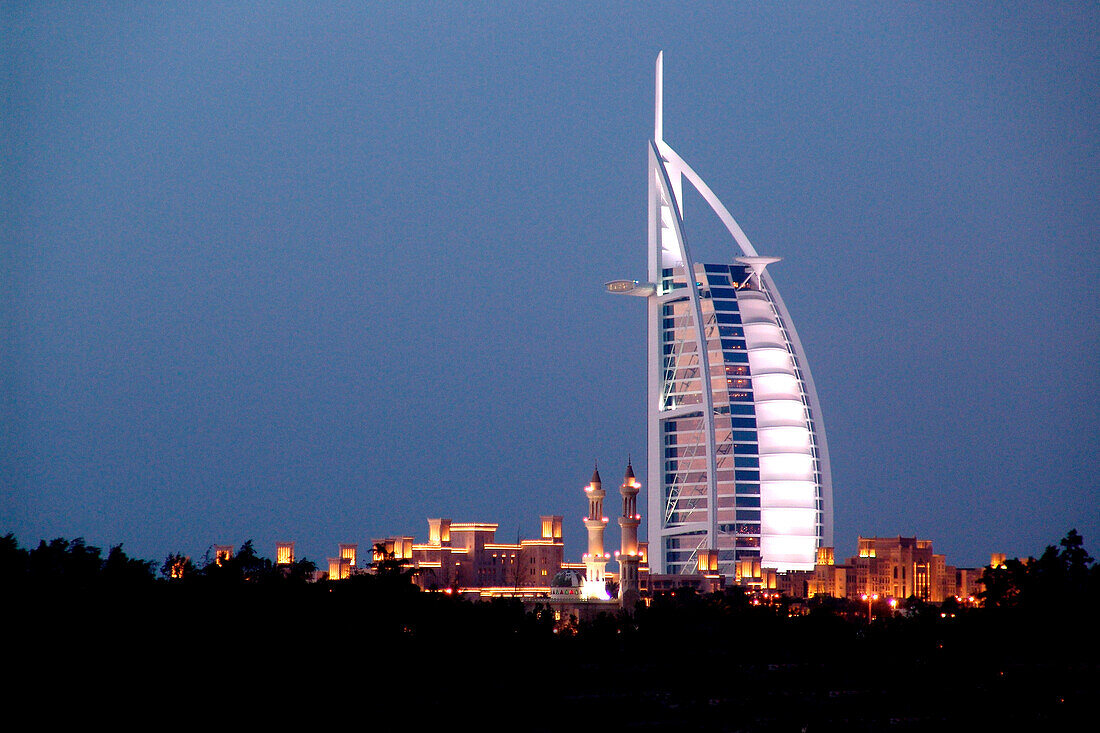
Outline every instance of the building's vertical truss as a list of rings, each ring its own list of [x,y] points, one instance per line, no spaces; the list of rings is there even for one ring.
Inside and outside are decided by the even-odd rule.
[[[704,317],[696,271],[683,230],[681,182],[679,175],[671,176],[654,142],[650,147],[651,209],[655,217],[653,263],[658,267],[654,281],[660,283],[655,297],[661,305],[660,335],[654,343],[661,353],[653,355],[661,365],[662,381],[658,389],[660,400],[656,407],[661,458],[660,472],[664,503],[661,513],[667,531],[658,540],[662,557],[673,549],[679,553],[671,564],[681,571],[690,573],[690,562],[699,548],[716,546],[718,536],[716,465],[713,394],[707,335],[708,321]],[[683,456],[675,455],[677,471],[667,471],[663,445],[668,425],[680,419],[700,419],[703,440]],[[664,338],[666,317],[671,307],[674,337],[671,344]],[[666,270],[681,270],[681,280],[667,281]],[[696,385],[700,394],[700,400],[686,399]],[[663,477],[670,472],[674,476],[670,482]]]
[[[654,573],[666,572],[664,543],[667,487],[664,471],[661,412],[664,360],[662,341],[662,319],[665,306],[661,301],[662,290],[658,288],[647,300],[647,472],[649,479],[647,494],[647,523],[649,561]],[[647,182],[647,282],[657,284],[661,281],[660,208],[657,177],[654,170],[655,158],[651,148],[648,153]],[[655,139],[660,139],[661,97],[661,60],[659,55],[657,65],[657,74]]]

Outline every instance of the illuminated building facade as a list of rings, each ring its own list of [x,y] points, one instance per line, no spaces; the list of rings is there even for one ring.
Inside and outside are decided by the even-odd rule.
[[[847,565],[854,571],[854,593],[894,598],[907,598],[911,596],[934,602],[942,602],[944,593],[945,556],[934,554],[931,541],[899,536],[891,538],[858,538],[857,556],[848,559]]]
[[[214,553],[215,563],[220,566],[224,562],[232,559],[234,552],[234,547],[231,545],[214,545]]]
[[[348,561],[340,557],[330,557],[328,560],[328,573],[327,577],[332,580],[341,580],[346,579],[352,575],[352,566]]]
[[[606,284],[608,292],[644,297],[648,304],[648,533],[651,567],[655,574],[696,574],[700,551],[716,550],[717,574],[743,580],[746,568],[762,579],[766,570],[811,570],[818,547],[832,545],[832,484],[819,402],[799,338],[766,267],[779,259],[759,256],[740,227],[702,179],[663,141],[662,57],[658,55],[654,138],[649,145],[648,188],[648,282],[621,280]],[[719,264],[695,262],[685,233],[683,182],[694,187],[718,217],[737,246],[737,255]]]
[[[338,551],[339,559],[348,563],[350,567],[356,567],[357,563],[357,559],[358,543],[343,543],[338,545]]]
[[[497,523],[459,523],[446,519],[429,519],[428,543],[417,544],[412,537],[395,537],[374,541],[374,560],[381,560],[385,556],[404,561],[417,570],[414,581],[424,590],[450,590],[458,592],[474,592],[482,596],[514,595],[519,596],[549,595],[551,581],[563,566],[562,516],[543,516],[540,520],[541,536],[536,539],[524,539],[514,543],[496,541]]]
[[[184,556],[183,557],[177,556],[169,567],[169,578],[173,580],[178,580],[183,579],[187,570],[190,561],[190,557]]]
[[[291,541],[289,542],[276,542],[276,565],[290,565],[295,563],[295,543]]]
[[[358,544],[354,543],[342,543],[338,545],[338,552],[337,556],[328,558],[328,577],[335,580],[346,579],[361,569],[357,567],[357,558]]]
[[[540,538],[507,543],[496,541],[496,523],[457,523],[447,519],[429,519],[428,542],[421,544],[409,535],[373,540],[373,561],[398,561],[415,570],[414,580],[422,589],[472,594],[482,597],[506,596],[584,604],[621,603],[630,609],[648,587],[647,543],[637,540],[640,521],[636,498],[641,486],[635,478],[629,461],[622,486],[621,550],[616,553],[620,574],[606,572],[612,556],[606,551],[604,534],[608,519],[603,516],[605,492],[597,469],[583,489],[588,507],[584,520],[587,532],[587,550],[580,563],[564,561],[563,518],[554,514],[540,517]],[[340,556],[329,558],[328,579],[340,580],[368,569],[354,567],[356,545],[340,545]],[[621,590],[617,600],[607,588],[618,581]]]
[[[970,602],[978,593],[983,568],[959,568],[947,565],[945,555],[934,553],[931,540],[899,536],[895,537],[859,537],[857,555],[840,564],[835,564],[833,547],[819,548],[816,564],[812,571],[787,573],[779,575],[779,589],[791,596],[806,597],[821,595],[860,600],[868,596],[899,600],[914,597],[932,603],[940,603],[951,596]]]

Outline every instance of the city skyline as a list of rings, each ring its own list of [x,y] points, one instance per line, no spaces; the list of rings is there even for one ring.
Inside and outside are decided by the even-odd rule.
[[[646,235],[645,142],[651,135],[652,61],[661,48],[675,63],[675,84],[666,89],[666,125],[680,153],[722,198],[761,253],[784,258],[772,269],[811,361],[830,440],[838,554],[849,552],[858,536],[925,536],[961,567],[983,564],[991,551],[1033,555],[1075,526],[1091,545],[1098,533],[1097,269],[1097,8],[843,7],[809,3],[797,7],[665,8],[324,8],[4,8],[4,140],[3,353],[0,526],[23,541],[78,536],[149,558],[179,550],[200,556],[207,544],[296,540],[298,554],[320,562],[337,543],[416,531],[428,516],[500,523],[501,537],[530,533],[539,514],[565,515],[566,556],[579,558],[584,540],[575,498],[596,460],[616,469],[632,454],[636,470],[646,445],[645,349],[639,303],[605,296],[600,283],[635,274]],[[639,471],[643,497],[656,482]],[[698,262],[730,262],[703,251]]]

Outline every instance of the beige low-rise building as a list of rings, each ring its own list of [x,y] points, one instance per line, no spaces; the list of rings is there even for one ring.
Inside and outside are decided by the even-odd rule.
[[[835,564],[834,549],[829,547],[819,548],[814,570],[779,574],[778,589],[789,596],[810,598],[819,594],[861,601],[867,596],[885,599],[903,599],[915,597],[928,602],[940,603],[951,596],[970,603],[976,597],[984,568],[959,568],[947,565],[944,555],[934,553],[931,540],[899,536],[886,538],[878,537],[858,538],[857,554],[841,564]]]
[[[417,544],[412,537],[392,537],[374,541],[374,558],[376,562],[388,558],[406,562],[415,572],[415,581],[423,590],[450,590],[454,592],[475,592],[481,595],[548,595],[552,578],[563,568],[562,516],[543,516],[540,520],[541,537],[533,539],[522,539],[514,543],[496,541],[499,524],[480,522],[454,522],[449,519],[429,519],[428,542]]]

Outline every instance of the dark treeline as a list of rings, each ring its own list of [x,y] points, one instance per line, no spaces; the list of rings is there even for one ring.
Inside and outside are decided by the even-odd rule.
[[[13,662],[36,680],[65,670],[85,669],[95,703],[111,701],[122,690],[140,700],[162,700],[166,690],[233,685],[235,699],[369,699],[373,716],[396,711],[411,721],[477,719],[491,729],[557,730],[583,720],[582,731],[605,725],[667,729],[773,731],[866,730],[1042,729],[1073,721],[1098,688],[1096,604],[1100,599],[1100,569],[1073,531],[1038,556],[988,569],[979,608],[926,604],[910,598],[898,613],[878,605],[869,624],[866,604],[819,597],[800,605],[789,598],[759,605],[738,587],[707,596],[685,591],[661,595],[630,613],[605,614],[584,623],[555,618],[554,610],[504,599],[476,603],[448,594],[419,592],[401,563],[381,562],[373,573],[335,582],[307,582],[313,564],[280,569],[245,545],[230,562],[187,564],[181,578],[168,578],[184,558],[170,555],[163,564],[129,558],[118,546],[104,553],[79,541],[56,540],[25,551],[10,534],[0,542],[0,580],[17,630],[35,640],[32,653]]]
[[[135,591],[149,588],[159,580],[183,584],[190,588],[197,584],[223,586],[244,583],[275,584],[301,584],[312,579],[316,564],[306,559],[281,567],[256,552],[250,539],[230,557],[216,563],[209,553],[199,565],[180,553],[170,554],[159,566],[153,561],[130,558],[119,545],[112,546],[104,558],[101,548],[86,544],[83,538],[68,540],[59,537],[48,543],[43,539],[37,547],[29,550],[20,547],[14,535],[10,533],[0,538],[0,582],[7,586],[62,591],[101,588],[110,588],[116,591]]]

